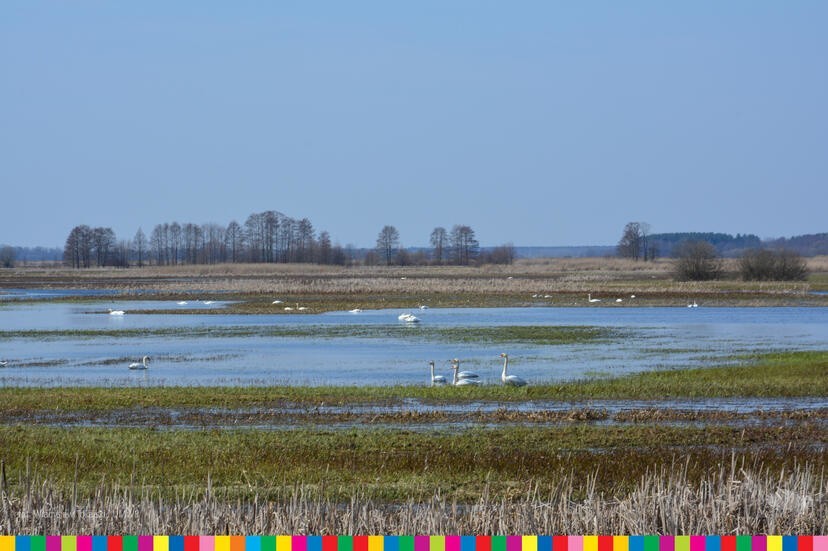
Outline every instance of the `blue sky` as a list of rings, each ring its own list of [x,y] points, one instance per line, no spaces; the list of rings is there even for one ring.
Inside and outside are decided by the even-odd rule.
[[[716,231],[773,237],[825,231],[828,200],[828,3],[823,1],[559,2],[420,1],[416,2],[142,2],[4,0],[0,5],[0,243],[60,246],[73,225],[110,226],[124,239],[164,221],[242,223],[249,213],[272,209],[311,221],[344,245],[373,246],[383,224],[396,225],[406,246],[425,245],[434,226],[471,225],[482,244],[553,245],[615,244],[628,220],[648,221],[654,232]]]

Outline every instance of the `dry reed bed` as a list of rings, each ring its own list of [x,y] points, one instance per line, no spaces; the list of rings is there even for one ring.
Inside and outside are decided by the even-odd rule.
[[[801,463],[788,471],[776,471],[732,456],[730,463],[721,463],[700,481],[688,478],[688,463],[661,467],[641,477],[627,493],[609,496],[597,490],[601,485],[596,474],[583,478],[563,477],[551,491],[542,494],[530,481],[517,499],[491,499],[487,484],[477,501],[467,504],[446,501],[438,492],[428,501],[379,502],[356,492],[350,500],[341,502],[319,497],[300,485],[263,493],[279,497],[265,500],[256,487],[242,493],[212,486],[209,476],[205,488],[179,491],[174,497],[162,495],[154,488],[135,483],[126,486],[110,485],[103,479],[91,496],[79,499],[76,491],[30,475],[29,469],[10,490],[3,470],[0,515],[0,533],[172,533],[197,534],[440,534],[667,533],[672,534],[729,533],[820,534],[828,531],[828,482],[823,471]]]

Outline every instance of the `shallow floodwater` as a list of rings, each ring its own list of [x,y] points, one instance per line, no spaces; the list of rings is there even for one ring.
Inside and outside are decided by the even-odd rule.
[[[510,371],[534,383],[549,382],[672,367],[706,365],[735,354],[759,351],[824,349],[828,339],[828,308],[644,308],[613,306],[574,308],[556,307],[410,310],[423,320],[418,325],[404,324],[396,318],[403,310],[369,310],[359,313],[240,315],[217,313],[195,314],[135,314],[135,310],[222,309],[222,302],[190,301],[184,306],[172,301],[112,301],[104,300],[86,303],[0,303],[0,359],[9,362],[0,372],[0,386],[82,385],[228,385],[311,384],[362,385],[425,384],[428,380],[427,360],[436,360],[438,373],[450,375],[449,358],[461,358],[461,368],[477,371],[485,382],[498,384],[501,366],[500,351],[510,353]],[[608,341],[556,346],[523,344],[451,343],[421,335],[423,327],[462,327],[473,335],[475,328],[509,325],[590,326],[620,328],[624,337]],[[321,332],[332,327],[370,330],[371,336],[316,337],[310,336],[219,336],[224,328],[274,328]],[[132,336],[76,336],[36,333],[44,331],[101,331],[136,330]],[[145,355],[152,356],[150,370],[128,371],[127,365]],[[406,326],[405,337],[383,337],[383,328]],[[170,335],[141,335],[141,330],[170,329]],[[127,311],[124,316],[109,316],[108,309]],[[25,336],[8,332],[35,331]]]

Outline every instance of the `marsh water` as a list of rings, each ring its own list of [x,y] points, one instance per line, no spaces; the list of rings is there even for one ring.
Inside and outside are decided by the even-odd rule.
[[[429,381],[427,362],[435,359],[438,373],[450,374],[448,359],[461,358],[461,368],[477,371],[485,382],[499,383],[502,351],[510,353],[510,371],[535,383],[620,374],[669,367],[693,367],[756,351],[823,349],[828,341],[828,308],[765,307],[761,308],[639,308],[630,306],[499,308],[411,309],[422,320],[417,324],[404,324],[397,319],[402,310],[367,310],[362,312],[294,313],[265,315],[245,315],[220,313],[226,303],[207,301],[112,301],[100,296],[86,303],[0,301],[0,360],[8,363],[0,371],[0,386],[96,385],[322,385],[372,385],[425,384]],[[590,342],[562,345],[475,342],[473,335],[478,327],[519,326],[592,326],[619,329],[617,337]],[[464,328],[472,338],[458,342],[434,337],[426,328]],[[146,355],[152,358],[149,370],[132,372],[126,366]],[[175,309],[208,310],[212,312],[176,314]],[[109,309],[126,311],[125,316],[109,315]],[[139,310],[161,310],[165,313],[134,313]],[[271,327],[287,334],[268,335]]]

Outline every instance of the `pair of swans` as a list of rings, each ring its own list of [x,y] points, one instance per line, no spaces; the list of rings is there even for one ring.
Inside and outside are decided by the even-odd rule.
[[[452,385],[457,386],[461,386],[476,385],[480,383],[477,380],[479,375],[470,371],[459,371],[459,359],[454,359],[450,361],[454,372],[452,381]],[[447,384],[447,380],[445,376],[441,375],[435,375],[435,361],[429,361],[432,385],[440,385]]]
[[[398,316],[398,320],[408,323],[415,323],[420,322],[420,319],[414,315],[408,312],[401,314]]]
[[[476,386],[481,384],[478,374],[470,371],[459,371],[460,360],[456,358],[451,361],[453,373],[452,386]],[[519,387],[524,386],[528,383],[523,379],[514,375],[507,375],[509,357],[505,352],[500,355],[504,360],[501,378],[504,385]],[[447,384],[447,378],[441,375],[435,375],[434,370],[435,365],[434,361],[429,362],[431,377],[431,381],[432,385],[440,385]]]

